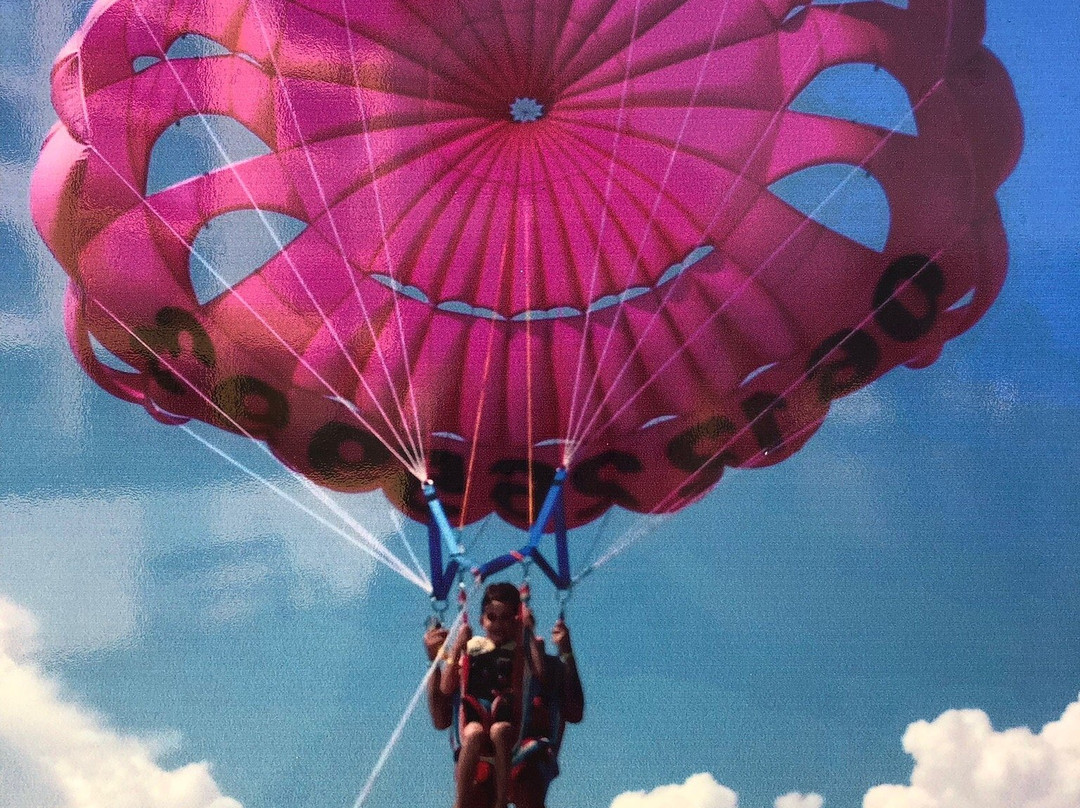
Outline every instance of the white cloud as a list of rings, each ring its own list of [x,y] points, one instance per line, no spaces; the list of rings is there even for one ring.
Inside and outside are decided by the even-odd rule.
[[[824,800],[820,795],[814,794],[802,794],[793,792],[777,798],[774,802],[774,808],[822,808]]]
[[[0,808],[241,808],[238,802],[221,794],[205,763],[193,763],[169,772],[156,763],[167,744],[121,735],[106,726],[103,720],[63,696],[57,684],[37,669],[27,651],[32,648],[36,619],[21,608],[0,598],[0,784]]]
[[[616,797],[609,808],[737,808],[738,800],[735,792],[717,783],[709,773],[701,773],[690,776],[683,784],[661,786],[649,792],[638,791],[625,793]]]
[[[1080,699],[1068,706],[1059,720],[1049,723],[1037,734],[1025,727],[995,731],[987,715],[979,710],[949,710],[931,722],[921,721],[911,724],[903,737],[903,748],[916,760],[910,785],[883,785],[872,788],[865,796],[862,808],[1077,808],[1080,804],[1080,703]]]
[[[708,772],[691,775],[683,784],[663,785],[649,792],[640,791],[626,792],[616,797],[609,808],[738,808],[738,796],[734,791],[720,784]],[[792,792],[777,798],[774,802],[774,808],[822,808],[824,801],[818,794],[803,794]]]

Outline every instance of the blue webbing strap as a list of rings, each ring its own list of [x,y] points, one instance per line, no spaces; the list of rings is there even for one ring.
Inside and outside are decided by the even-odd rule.
[[[428,526],[430,571],[432,584],[431,599],[435,602],[445,602],[461,569],[474,567],[465,554],[465,550],[451,526],[439,499],[433,482],[429,481],[423,485],[423,491],[431,516]],[[444,544],[451,558],[444,568],[442,551]]]
[[[433,601],[445,602],[456,578],[462,570],[471,570],[479,583],[492,575],[528,559],[533,560],[558,590],[569,590],[573,583],[571,576],[563,491],[567,473],[566,468],[559,468],[546,495],[537,518],[529,530],[529,541],[523,548],[497,557],[481,565],[475,565],[465,554],[465,550],[448,520],[433,483],[429,481],[422,487],[431,515],[429,526],[429,551]],[[551,530],[555,543],[555,567],[544,555],[540,548],[545,532]],[[447,549],[450,559],[444,568],[443,546]]]
[[[486,562],[475,571],[479,580],[483,580],[497,572],[528,559],[535,561],[537,565],[559,590],[567,590],[572,584],[569,556],[563,492],[567,472],[565,468],[558,468],[536,520],[529,530],[529,542],[519,550],[508,553]],[[539,547],[545,533],[549,529],[553,532],[556,549],[556,567],[552,566]]]

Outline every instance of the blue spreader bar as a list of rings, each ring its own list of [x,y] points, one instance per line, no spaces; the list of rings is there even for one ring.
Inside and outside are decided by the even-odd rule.
[[[566,469],[560,468],[556,473],[536,520],[530,528],[528,543],[519,550],[509,552],[477,566],[469,559],[455,532],[451,527],[433,484],[429,482],[423,488],[431,515],[429,526],[429,550],[433,601],[445,601],[456,579],[463,570],[470,570],[478,582],[514,565],[530,560],[548,577],[558,590],[568,590],[572,584],[570,569],[564,498],[564,485],[567,475]],[[545,532],[553,532],[555,544],[555,562],[554,567],[539,548]],[[443,551],[444,545],[449,554],[449,561],[444,568]]]

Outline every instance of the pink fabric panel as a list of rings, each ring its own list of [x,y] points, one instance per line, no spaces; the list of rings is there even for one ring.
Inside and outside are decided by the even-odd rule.
[[[900,364],[924,366],[994,302],[1007,266],[1007,245],[993,194],[1018,159],[1023,129],[1007,74],[983,45],[984,5],[980,0],[911,0],[908,10],[870,2],[804,8],[790,0],[593,0],[341,3],[336,0],[255,0],[251,2],[100,0],[57,60],[51,91],[60,121],[46,142],[31,188],[34,222],[71,279],[66,326],[79,361],[106,389],[169,422],[193,418],[264,439],[285,464],[336,490],[382,489],[409,515],[424,518],[415,473],[440,478],[455,521],[470,522],[492,512],[523,526],[555,465],[571,463],[568,505],[573,524],[590,520],[615,503],[642,512],[673,510],[706,494],[727,467],[771,465],[799,449],[825,418],[830,403]],[[811,221],[767,190],[797,170],[841,162],[878,179],[888,200],[892,228],[880,254]],[[272,210],[308,224],[283,252],[209,303],[198,303],[190,274],[192,244],[215,217],[237,210]],[[822,69],[851,62],[877,63],[903,84],[914,107],[916,137],[787,108]],[[260,138],[271,152],[148,195],[146,183],[155,144],[176,120],[199,114],[230,116]],[[167,60],[166,51],[186,33],[210,38],[230,55]],[[93,357],[90,334],[138,371],[120,376]],[[136,73],[139,56],[158,60]]]

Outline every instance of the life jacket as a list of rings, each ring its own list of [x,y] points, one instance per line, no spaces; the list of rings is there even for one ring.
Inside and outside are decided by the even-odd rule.
[[[543,656],[544,671],[542,679],[537,677],[525,659],[524,644],[532,639],[523,636],[523,641],[516,644],[509,689],[499,693],[488,703],[469,692],[469,680],[472,659],[465,654],[460,673],[461,685],[454,697],[454,720],[451,724],[450,737],[455,761],[460,754],[462,729],[471,720],[478,720],[488,732],[495,720],[510,720],[519,732],[511,757],[511,780],[528,766],[534,767],[546,783],[558,776],[558,755],[565,723],[562,717],[563,670],[555,657]],[[477,784],[486,782],[493,774],[493,757],[482,755],[475,778]]]

